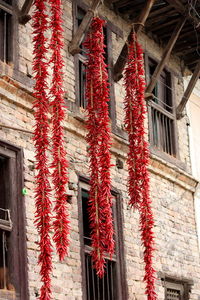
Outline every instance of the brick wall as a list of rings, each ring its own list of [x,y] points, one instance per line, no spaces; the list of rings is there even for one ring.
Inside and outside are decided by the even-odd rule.
[[[157,271],[173,277],[189,279],[195,281],[189,299],[196,300],[200,292],[200,271],[199,258],[194,211],[193,195],[197,182],[190,176],[190,161],[188,145],[188,131],[185,118],[177,122],[180,160],[184,165],[184,170],[152,154],[151,161],[149,168],[151,176],[151,196],[153,204],[153,210],[155,217],[155,234],[156,238],[155,267]],[[27,85],[26,73],[31,73],[32,48],[31,43],[31,24],[19,25],[19,67],[24,79],[21,83],[12,82],[5,76],[0,79],[0,121],[4,124],[21,128],[27,132],[0,127],[0,139],[10,142],[15,145],[23,148],[24,156],[24,185],[28,191],[25,197],[28,262],[28,277],[30,296],[31,300],[35,300],[40,286],[39,268],[37,264],[38,254],[37,245],[38,235],[34,225],[34,151],[31,132],[34,124],[32,108],[31,79]],[[69,191],[72,196],[72,202],[69,206],[71,225],[69,255],[62,264],[54,252],[53,257],[54,265],[52,282],[53,286],[53,300],[82,300],[82,283],[77,199],[78,193],[78,173],[88,177],[89,173],[88,169],[87,146],[85,140],[86,131],[84,124],[84,112],[77,113],[69,110],[64,123],[66,147],[70,162],[69,173],[70,180],[73,184],[73,190]],[[122,195],[124,243],[125,255],[126,277],[128,288],[129,300],[145,300],[143,277],[142,247],[138,230],[138,213],[129,209],[127,193],[127,168],[126,164],[127,148],[127,141],[123,138],[113,134],[112,159],[113,164],[112,171],[112,186],[119,190]],[[75,82],[74,59],[67,51],[68,44],[71,39],[73,26],[72,21],[72,1],[64,1],[65,56],[65,89],[71,102],[75,100]],[[103,6],[100,10],[100,15],[105,15],[123,31],[125,37],[121,38],[112,33],[113,45],[113,55],[115,61],[129,30],[129,26],[120,18]],[[170,61],[169,66],[174,72],[175,92],[176,102],[180,101],[183,91],[179,61],[173,57]],[[115,85],[117,124],[121,129],[123,126],[123,101],[124,89],[122,80]],[[140,38],[143,48],[159,60],[163,50],[150,38],[142,34]],[[156,283],[159,300],[164,300],[164,286],[159,278]],[[123,170],[116,167],[116,158],[121,158],[124,164]]]

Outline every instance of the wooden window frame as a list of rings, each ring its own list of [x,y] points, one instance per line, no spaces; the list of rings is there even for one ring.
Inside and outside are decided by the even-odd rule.
[[[172,112],[170,112],[166,110],[161,106],[153,101],[152,99],[148,100],[147,106],[148,120],[150,149],[151,153],[156,155],[167,161],[179,166],[179,167],[184,168],[183,164],[180,161],[178,142],[177,126],[176,113],[176,105],[173,91],[174,91],[175,86],[174,81],[174,76],[175,76],[174,72],[169,69],[170,68],[165,67],[164,72],[165,72],[169,74],[170,82],[171,94]],[[153,108],[157,110],[161,113],[170,118],[173,122],[173,155],[171,155],[158,148],[154,145],[153,136],[152,112],[152,107]],[[150,78],[150,71],[149,69],[150,61],[155,61],[153,62],[158,63],[158,60],[150,54],[146,52],[145,55],[145,66],[146,80],[147,84]]]
[[[108,67],[109,65],[108,71],[109,83],[110,105],[110,117],[112,124],[112,128],[116,128],[116,112],[115,93],[114,88],[113,69],[113,65],[112,44],[112,31],[120,36],[122,36],[123,35],[121,30],[109,21],[107,20],[106,30],[107,28],[107,48],[109,49],[107,58],[108,60]],[[79,101],[79,92],[80,94],[79,87],[79,60],[80,54],[75,54],[74,56],[75,78],[75,108],[71,101],[69,100],[66,101],[68,106],[72,110],[76,112],[80,112]],[[77,9],[79,8],[85,11],[89,10],[89,6],[82,1],[83,0],[74,0],[72,4],[73,18],[73,33],[75,34],[77,27]]]
[[[5,157],[9,159],[9,175],[10,179],[11,215],[11,219],[13,223],[13,227],[11,239],[13,239],[12,241],[11,250],[13,270],[13,275],[11,275],[14,280],[17,295],[20,295],[16,299],[21,299],[28,300],[29,298],[28,288],[27,265],[27,255],[26,240],[25,217],[25,207],[24,198],[22,194],[22,189],[24,185],[23,170],[23,150],[7,142],[0,140],[0,154]]]
[[[0,0],[0,9],[1,9],[11,15],[11,23],[10,38],[9,36],[10,42],[10,46],[8,62],[7,62],[0,60],[0,72],[3,67],[3,65],[7,65],[11,68],[14,69],[18,68],[18,55],[19,49],[17,41],[18,39],[18,18],[17,14],[18,10],[17,1],[13,0],[11,1],[14,3],[10,4],[7,4],[4,0]],[[4,70],[5,72],[5,68],[4,66]]]
[[[1,60],[0,61],[0,74],[2,74],[6,76],[11,77],[18,82],[24,86],[28,87],[29,90],[31,90],[33,86],[34,82],[33,78],[29,78],[28,74],[24,73],[21,71],[19,71],[19,14],[20,10],[18,5],[19,1],[17,0],[11,0],[13,1],[12,5],[7,4],[3,1],[5,0],[0,0],[0,8],[7,11],[8,13],[12,14],[12,29],[11,46],[12,50],[10,62],[7,63]]]
[[[115,214],[116,218],[115,227],[116,237],[116,252],[117,274],[117,281],[118,291],[119,295],[118,300],[127,300],[128,298],[126,276],[125,261],[124,257],[123,236],[123,221],[122,210],[121,195],[119,191],[115,189],[112,189],[112,194],[116,199],[116,210]],[[83,236],[83,224],[82,203],[81,190],[82,188],[88,190],[89,184],[89,179],[79,174],[78,195],[78,202],[79,222],[79,226],[80,238],[81,248],[80,250],[81,254],[82,276],[82,281],[83,299],[87,299],[87,293],[85,269],[85,246]]]
[[[164,292],[165,300],[167,300],[167,289],[172,289],[180,291],[181,297],[181,299],[179,300],[189,300],[189,297],[193,283],[193,280],[190,280],[183,278],[172,277],[164,274],[159,274],[159,277],[161,277],[163,288],[164,286]]]

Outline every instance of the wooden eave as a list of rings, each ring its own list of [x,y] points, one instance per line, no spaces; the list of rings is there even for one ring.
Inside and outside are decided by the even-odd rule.
[[[196,1],[195,9],[192,8],[187,0],[156,0],[149,14],[144,27],[144,32],[154,38],[158,42],[159,41],[161,45],[166,46],[176,25],[181,17],[185,17],[186,21],[173,48],[172,53],[178,56],[191,71],[194,72],[197,61],[200,57],[198,51],[200,44],[200,1]],[[145,6],[146,0],[107,0],[106,4],[117,14],[130,23],[135,23]]]

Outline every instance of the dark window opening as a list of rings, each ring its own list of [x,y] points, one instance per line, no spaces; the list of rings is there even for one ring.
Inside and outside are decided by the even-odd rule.
[[[152,146],[160,151],[164,152],[172,156],[176,156],[176,146],[175,123],[175,111],[173,103],[171,77],[171,73],[164,69],[159,77],[155,87],[153,91],[153,99],[149,103],[149,114],[150,116],[149,121],[150,141]],[[149,80],[150,80],[155,70],[157,63],[149,58],[148,73]]]
[[[77,56],[77,78],[76,82],[78,83],[76,88],[77,92],[76,94],[78,106],[84,108],[86,108],[87,105],[85,97],[85,93],[86,73],[86,59],[87,59],[85,50],[83,47],[83,43],[81,43],[80,47],[81,51]],[[105,50],[105,62],[108,67],[108,86],[110,87],[112,82],[111,81],[112,76],[111,75],[111,69],[109,66],[109,55],[108,40],[107,29],[105,26],[103,30],[104,34],[104,44],[106,45]],[[77,7],[76,24],[76,28],[80,25],[85,14],[85,10],[79,7]],[[109,115],[111,116],[111,101],[108,102]]]
[[[28,300],[27,265],[26,239],[25,226],[25,218],[24,203],[22,193],[23,182],[22,177],[23,168],[22,163],[22,154],[21,150],[7,143],[0,141],[0,299],[6,299],[19,300],[21,299]]]
[[[86,281],[87,283],[87,299],[92,300],[114,300],[118,299],[117,293],[116,282],[116,261],[106,260],[106,272],[103,278],[101,279],[96,275],[96,271],[95,270],[92,266],[91,256],[90,255],[86,253],[85,256]]]
[[[0,47],[0,60],[6,63],[8,63],[12,61],[12,56],[11,58],[12,52],[11,54],[12,48],[12,15],[7,12],[6,10],[0,9],[0,42],[1,40]]]
[[[125,286],[122,292],[122,280],[124,280],[124,275],[122,274],[122,270],[121,266],[122,262],[122,253],[119,253],[119,243],[122,243],[118,235],[119,233],[119,227],[117,215],[117,198],[113,195],[113,217],[115,232],[115,240],[116,246],[115,253],[111,260],[109,256],[106,257],[106,271],[104,276],[101,280],[96,274],[96,270],[92,266],[92,261],[90,253],[92,248],[91,247],[91,233],[89,217],[88,209],[89,193],[87,189],[88,185],[85,189],[86,184],[83,184],[80,190],[81,210],[81,220],[83,248],[82,256],[83,276],[85,290],[85,294],[86,300],[125,300],[126,296]]]
[[[86,275],[87,297],[88,300],[111,300],[118,299],[117,289],[113,287],[117,284],[116,279],[116,258],[115,260],[116,255],[114,255],[112,260],[106,259],[106,274],[101,280],[96,274],[95,268],[93,270],[91,257],[89,253],[91,249],[90,247],[91,243],[91,236],[90,238],[91,233],[89,217],[88,208],[89,194],[87,190],[82,189],[82,207],[83,229],[83,236],[85,248],[85,269]]]
[[[83,108],[86,108],[87,102],[86,104],[85,93],[86,77],[86,68],[85,63],[81,60],[79,58],[78,62],[79,66],[79,96],[78,94],[79,102],[79,106]]]
[[[171,78],[171,74],[167,70],[163,70],[163,71],[159,77],[154,89],[152,93],[153,93],[154,96],[153,101],[159,105],[164,109],[172,113],[173,111],[172,95]],[[157,65],[153,60],[149,60],[149,78],[151,78],[156,68],[156,64]]]
[[[86,67],[86,55],[85,50],[83,46],[83,43],[81,43],[80,47],[81,51],[78,55],[77,53],[78,72],[78,76],[77,80],[78,84],[77,88],[78,92],[76,96],[77,98],[78,106],[84,108],[86,108],[87,102],[86,104],[85,93],[86,75],[86,71],[85,73]],[[77,12],[76,25],[77,29],[80,25],[85,14],[85,11],[82,9],[78,7],[77,8]]]
[[[9,159],[2,156],[0,156],[0,290],[6,290],[11,292],[9,293],[13,293],[13,298],[15,295],[15,289],[14,284],[12,281],[12,264],[11,253],[12,223],[10,213],[11,209],[10,197],[11,197],[10,193],[9,170]]]
[[[84,244],[87,245],[91,245],[91,237],[90,239],[91,232],[89,218],[88,206],[89,196],[88,191],[82,189],[82,208],[83,226],[83,232]]]

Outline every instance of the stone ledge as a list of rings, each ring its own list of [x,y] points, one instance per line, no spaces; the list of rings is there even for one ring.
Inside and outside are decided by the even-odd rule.
[[[150,155],[150,162],[149,171],[177,184],[185,189],[190,191],[195,192],[198,181],[188,173],[178,166],[163,159],[156,155],[152,153]],[[19,106],[23,106],[23,108],[28,110],[32,112],[32,102],[34,98],[31,92],[23,87],[20,83],[16,82],[8,77],[4,76],[0,78],[0,95],[5,98]],[[83,121],[78,119],[74,117],[74,115],[69,113],[64,123],[64,129],[70,132],[83,138],[85,138],[86,134],[86,129],[83,125]],[[128,148],[128,141],[112,133],[113,143],[111,150],[113,154],[122,158],[125,159],[127,158]],[[4,92],[7,91],[7,93]]]
[[[8,101],[9,102],[14,103],[20,107],[22,107],[27,110],[29,111],[33,111],[32,108],[32,104],[34,100],[33,94],[22,85],[7,76],[4,76],[0,77],[0,96],[7,99]]]
[[[152,173],[156,174],[182,187],[187,190],[192,191],[190,192],[195,192],[196,188],[198,184],[198,180],[197,180],[190,174],[169,162],[165,161],[159,157],[155,155],[151,154],[150,161],[149,171]]]

